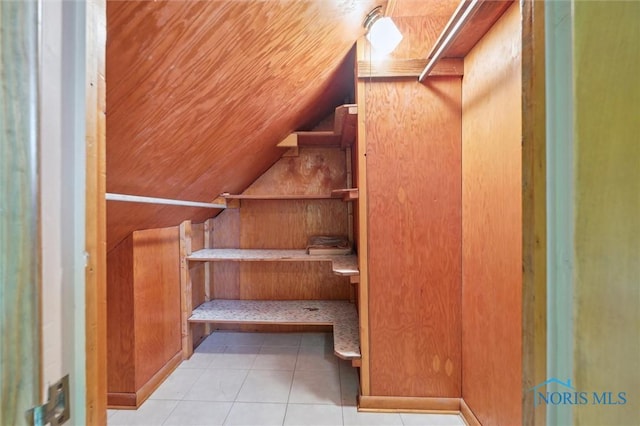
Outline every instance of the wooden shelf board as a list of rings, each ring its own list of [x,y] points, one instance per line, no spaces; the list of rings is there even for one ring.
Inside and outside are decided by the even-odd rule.
[[[331,301],[323,300],[265,301],[245,300],[215,300],[204,303],[194,310],[188,321],[192,323],[223,323],[246,324],[277,324],[300,325],[333,325],[334,351],[337,356],[346,360],[361,359],[359,339],[358,315],[355,305],[348,301],[340,300]]]
[[[304,146],[311,147],[317,146],[328,147],[339,147],[343,149],[352,145],[355,140],[357,125],[357,105],[353,104],[347,104],[336,107],[334,115],[334,119],[333,130],[298,131],[294,133],[297,142],[297,146],[304,147]],[[278,146],[286,146],[281,144]]]
[[[337,134],[333,131],[300,131],[296,132],[298,139],[298,146],[303,147],[323,146],[324,147],[341,147],[341,135]]]
[[[224,193],[215,199],[223,203],[227,202],[228,205],[230,200],[319,200],[337,198],[341,198],[345,201],[350,201],[358,199],[358,188],[349,188],[347,189],[339,189],[333,190],[328,194],[253,194],[249,195],[243,194],[234,194]]]
[[[428,61],[427,59],[390,59],[392,60],[370,61],[360,60],[357,64],[358,79],[384,78],[418,78]],[[460,59],[441,59],[438,63],[430,75],[445,76],[463,76],[463,61]]]
[[[331,191],[331,198],[340,198],[344,201],[353,201],[358,199],[359,193],[358,188],[351,188],[347,189],[339,189]]]
[[[310,255],[303,249],[203,249],[194,252],[186,258],[191,261],[295,261],[328,261],[332,263],[332,270],[336,275],[345,276],[350,276],[359,275],[357,255]]]

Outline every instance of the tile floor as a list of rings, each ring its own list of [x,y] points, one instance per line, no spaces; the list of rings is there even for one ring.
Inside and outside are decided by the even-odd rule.
[[[465,422],[457,415],[386,413],[361,413],[355,408],[358,382],[356,370],[349,363],[334,356],[331,333],[249,333],[215,332],[200,345],[190,360],[183,362],[138,410],[108,410],[108,425],[181,425],[235,425],[258,426],[275,425],[370,426],[381,425],[464,426]]]

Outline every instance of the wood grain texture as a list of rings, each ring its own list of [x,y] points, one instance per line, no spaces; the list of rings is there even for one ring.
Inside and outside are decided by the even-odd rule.
[[[108,107],[107,186],[109,192],[201,201],[209,201],[221,192],[240,193],[282,155],[276,144],[293,131],[308,129],[353,94],[353,43],[361,35],[364,15],[375,6],[375,0],[325,2],[320,0],[299,2],[277,1],[156,2],[108,1],[107,78],[117,83],[108,86]],[[133,230],[174,225],[189,217],[194,223],[205,221],[208,212],[152,206],[129,206],[109,202],[109,249]],[[188,167],[183,166],[183,158],[190,158]]]
[[[426,397],[405,397],[383,396],[361,396],[359,400],[358,411],[373,412],[410,412],[456,414],[460,411],[461,403],[460,398]]]
[[[189,276],[192,284],[192,306],[195,307],[206,301],[206,293],[205,270],[206,263],[194,262],[189,262]],[[198,224],[192,224],[191,250],[194,251],[205,248],[205,226],[203,222]],[[192,336],[192,343],[195,348],[206,337],[205,324],[191,324]]]
[[[345,203],[337,199],[323,200],[243,200],[240,212],[240,226],[239,247],[258,249],[305,249],[309,235],[317,234],[348,235],[348,209]],[[244,263],[239,266],[239,297],[243,299],[310,299],[314,298],[333,299],[349,299],[348,278],[333,275],[329,263],[302,262],[259,263]],[[283,194],[330,194],[332,189],[344,188],[346,184],[346,168],[344,152],[335,148],[299,148],[299,157],[283,157],[249,187],[244,193],[253,195],[278,193]]]
[[[318,234],[337,235],[348,235],[347,205],[340,200],[319,200],[317,201],[244,201],[240,211],[242,228],[240,246],[244,248],[305,248],[309,236]],[[348,299],[348,278],[333,275],[329,264],[286,262],[274,264],[273,263],[248,263],[240,265],[240,298],[284,298],[288,299],[303,298],[313,298],[313,294],[325,299],[343,298]]]
[[[41,348],[40,269],[39,213],[40,208],[38,158],[38,107],[40,100],[38,94],[38,5],[32,2],[1,2],[0,7],[0,42],[2,46],[0,61],[0,125],[2,136],[0,147],[0,236],[0,311],[0,383],[0,424],[22,424],[25,420],[25,412],[41,401]]]
[[[207,262],[204,266],[204,300],[209,302],[212,298],[212,284],[213,278],[211,265]],[[213,247],[213,236],[214,220],[215,219],[211,218],[204,222],[204,248],[208,249]],[[205,327],[204,331],[207,336],[212,332],[212,328],[210,324],[205,324]]]
[[[240,265],[236,262],[220,262],[215,265],[211,266],[212,274],[212,299],[240,299]],[[213,219],[213,237],[212,246],[215,248],[238,248],[240,245],[240,211],[236,209],[224,211]]]
[[[522,3],[522,198],[522,240],[523,254],[522,313],[522,389],[527,390],[546,380],[548,376],[547,362],[547,220],[547,140],[547,125],[545,117],[547,113],[545,63],[547,54],[545,44],[545,3],[536,1]],[[544,406],[534,407],[533,398],[524,398],[522,404],[522,425],[529,426],[547,424],[547,412]]]
[[[259,199],[242,199],[240,210],[226,210],[213,219],[213,236],[212,247],[217,248],[272,249],[305,249],[309,235],[320,234],[348,234],[348,211],[347,204],[338,199],[302,200],[259,200],[260,196],[278,194],[282,195],[295,194],[301,195],[330,194],[332,189],[346,187],[346,169],[344,152],[336,148],[300,148],[298,157],[283,157],[261,176],[242,195]],[[213,299],[307,299],[319,298],[330,299],[349,299],[348,278],[337,276],[332,272],[330,262],[241,262],[216,262],[211,264],[213,280]]]
[[[192,234],[191,221],[187,220],[180,224],[179,229],[179,250],[180,272],[180,306],[181,316],[180,320],[181,326],[181,346],[183,359],[189,359],[193,352],[192,331],[188,319],[193,309],[192,300],[192,289],[189,264],[187,258],[192,252],[191,244]]]
[[[466,74],[463,83],[463,161],[462,165],[463,199],[463,267],[462,320],[463,398],[480,422],[485,425],[519,424],[522,420],[522,336],[522,160],[521,31],[519,5],[514,4],[465,58]]]
[[[357,63],[358,71],[357,78],[396,78],[419,77],[421,73],[427,64],[427,59],[406,59],[402,60],[361,61]],[[429,74],[440,76],[463,76],[463,61],[458,59],[444,59],[439,61],[435,69]]]
[[[368,208],[368,260],[371,394],[377,396],[437,397],[459,398],[461,393],[460,311],[461,307],[461,229],[460,156],[461,84],[459,78],[441,78],[425,87],[416,81],[367,84],[365,88],[366,114],[366,144]]]
[[[366,96],[366,83],[360,79],[356,83],[356,101],[358,105],[358,113],[357,136],[353,148],[352,167],[354,180],[352,185],[359,189],[359,197],[354,206],[354,242],[359,258],[359,283],[356,294],[356,302],[359,311],[361,356],[359,392],[361,397],[371,395],[370,384],[370,354],[369,313],[368,256],[368,231],[367,222],[368,200],[366,164],[366,113],[367,109]],[[358,41],[356,47],[356,53],[358,62],[367,58],[366,39],[362,36]]]
[[[109,404],[119,405],[133,402],[135,407],[142,402],[136,395],[150,383],[158,374],[181,350],[178,230],[174,228],[139,231],[128,237],[108,254],[108,313],[107,317],[108,375]]]
[[[85,325],[86,391],[85,407],[87,424],[101,426],[107,423],[106,411],[108,382],[107,361],[108,354],[107,337],[107,254],[106,204],[105,200],[106,184],[106,41],[107,9],[106,0],[91,0],[86,3],[86,78],[85,83],[86,114],[85,118],[86,144],[85,158],[86,162],[85,221],[87,264],[85,275],[85,303],[86,321]]]
[[[405,17],[419,17],[436,16],[445,20],[449,18],[459,2],[459,0],[434,1],[416,0],[395,0],[392,8],[388,12],[390,16],[394,18]]]
[[[138,231],[133,233],[134,257],[134,287],[135,315],[134,322],[136,345],[135,355],[136,371],[136,389],[141,387],[177,353],[181,350],[180,305],[179,234],[178,227]]]
[[[107,264],[107,367],[108,374],[107,383],[108,393],[129,393],[135,391],[136,366],[135,361],[135,330],[132,326],[134,319],[134,308],[133,239],[130,235],[108,253]]]
[[[468,426],[481,426],[481,424],[466,403],[462,397],[460,400],[460,415],[464,420]]]
[[[512,5],[513,1],[507,0],[491,1],[479,1],[476,8],[470,13],[467,21],[464,25],[460,26],[458,32],[454,33],[463,13],[456,15],[456,19],[450,20],[427,57],[430,58],[435,55],[435,51],[447,37],[454,36],[450,45],[443,50],[442,58],[464,58],[507,9]],[[460,10],[463,12],[468,8],[464,8]]]
[[[346,188],[346,168],[344,154],[339,149],[317,148],[299,148],[299,155],[295,157],[285,157],[278,160],[264,173],[259,177],[243,192],[242,196],[255,196],[275,194],[286,195],[315,195],[326,196],[330,195],[332,190]]]

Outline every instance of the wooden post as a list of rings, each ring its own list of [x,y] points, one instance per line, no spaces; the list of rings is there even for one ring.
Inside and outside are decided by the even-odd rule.
[[[105,199],[106,187],[106,87],[105,73],[106,47],[106,0],[91,0],[86,3],[86,79],[85,85],[86,111],[86,238],[87,264],[85,278],[86,343],[86,395],[85,399],[86,413],[86,424],[97,425],[106,425],[107,391],[107,319],[106,213],[106,203]]]
[[[546,171],[545,71],[544,2],[526,1],[522,3],[522,114],[522,234],[523,254],[522,314],[522,389],[527,390],[546,379],[546,298],[546,184],[545,179]],[[522,399],[523,426],[545,425],[545,413],[544,408],[534,406],[532,397],[526,397]]]
[[[210,262],[205,262],[204,267],[204,282],[205,302],[210,301],[212,296],[213,264]],[[213,248],[213,239],[214,219],[211,218],[204,222],[204,249]],[[211,334],[212,330],[212,324],[206,322],[205,327],[205,335],[207,336]]]
[[[365,130],[366,122],[366,99],[365,95],[366,85],[364,80],[358,80],[356,90],[358,108],[357,143],[357,181],[359,189],[358,206],[358,257],[359,269],[358,302],[361,352],[362,360],[360,368],[360,396],[367,396],[371,394],[370,387],[369,331],[369,317],[368,306],[369,302],[368,281],[368,267],[367,258],[368,254],[367,243],[367,215],[368,211],[366,186],[367,182],[366,157],[366,134]],[[357,41],[357,60],[365,60],[365,45],[364,36]]]
[[[192,253],[191,244],[192,231],[191,226],[191,221],[184,221],[180,226],[180,275],[181,297],[181,319],[182,347],[183,359],[189,359],[193,352],[193,334],[188,320],[192,312],[192,285],[189,270],[189,262],[186,257]]]

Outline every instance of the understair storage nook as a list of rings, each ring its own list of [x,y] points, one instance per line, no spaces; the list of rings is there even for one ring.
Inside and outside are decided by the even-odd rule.
[[[326,146],[327,134],[323,134],[324,143],[311,146],[298,141],[294,154],[290,151],[240,195],[221,194],[219,201],[227,204],[227,208],[217,216],[203,224],[196,225],[186,222],[181,225],[181,265],[183,350],[185,358],[190,357],[194,347],[215,327],[225,324],[247,327],[270,325],[287,326],[329,326],[333,328],[335,353],[338,357],[357,363],[360,358],[358,318],[353,285],[358,283],[358,259],[351,248],[353,244],[353,189],[347,189],[351,184],[351,150],[340,146]],[[313,236],[342,236],[349,244],[349,250],[337,253],[330,250],[315,252],[306,247]],[[305,137],[312,141],[313,136],[306,132]]]
[[[169,169],[189,158],[193,164],[158,182],[145,183],[143,194],[198,201],[201,206],[123,207],[114,203],[109,215],[113,244],[108,253],[108,395],[110,407],[138,407],[211,334],[221,330],[272,332],[332,331],[334,354],[358,369],[358,411],[459,413],[469,425],[534,424],[523,418],[542,415],[522,397],[522,386],[542,382],[533,349],[537,338],[522,331],[534,328],[539,301],[532,262],[541,229],[529,223],[544,214],[529,191],[545,188],[538,169],[541,131],[536,101],[544,73],[531,71],[539,66],[537,2],[447,0],[440,2],[382,2],[404,37],[390,56],[380,60],[360,29],[333,86],[314,81],[316,95],[292,107],[275,105],[297,91],[266,85],[260,98],[246,95],[236,104],[220,94],[224,108],[203,95],[203,114],[183,113],[195,121],[205,117],[211,134],[182,135],[187,129],[174,130],[180,143],[180,156],[165,158],[167,150],[149,155]],[[231,132],[222,119],[212,124],[210,119],[237,105]],[[268,2],[282,13],[289,13],[289,2]],[[148,216],[147,230],[133,222]],[[259,129],[254,126],[263,110],[268,110]],[[114,155],[114,168],[127,157]],[[128,181],[115,188],[128,194]],[[192,7],[214,7],[209,1]],[[311,81],[302,74],[295,81]]]

